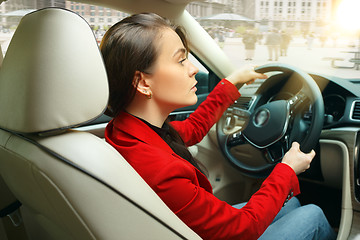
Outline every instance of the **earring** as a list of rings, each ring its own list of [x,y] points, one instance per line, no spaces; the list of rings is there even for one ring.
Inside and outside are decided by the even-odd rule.
[[[150,91],[148,96],[147,94],[147,98],[150,99],[152,98],[152,93]]]
[[[152,94],[150,91],[148,95],[147,93],[149,92],[147,90],[143,90],[143,93],[148,97],[146,98],[150,99],[152,98]]]
[[[149,100],[150,98],[151,100],[152,95],[150,91],[148,95],[147,92],[147,90],[144,90],[143,92]]]

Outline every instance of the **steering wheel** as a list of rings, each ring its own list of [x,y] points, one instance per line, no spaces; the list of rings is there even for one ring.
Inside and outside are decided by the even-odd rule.
[[[246,175],[253,177],[264,177],[268,175],[276,164],[281,161],[286,152],[290,149],[292,142],[299,142],[301,151],[306,152],[310,152],[317,144],[323,127],[324,117],[324,105],[322,95],[317,84],[311,76],[296,67],[285,64],[275,63],[260,66],[254,70],[260,73],[281,72],[270,77],[259,87],[254,96],[248,109],[241,108],[236,103],[227,109],[217,124],[216,130],[219,145],[225,157],[238,169]],[[232,149],[238,147],[243,147],[249,144],[260,152],[261,159],[261,163],[254,165],[240,158],[241,154],[234,154]],[[285,94],[287,97],[276,97],[284,85],[291,86],[293,94]]]

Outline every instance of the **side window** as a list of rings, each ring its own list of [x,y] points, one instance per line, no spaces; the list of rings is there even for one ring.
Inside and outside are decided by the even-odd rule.
[[[201,94],[205,94],[209,92],[208,80],[208,76],[209,74],[205,72],[201,71],[199,71],[196,75],[195,77],[198,82],[197,86],[197,90],[196,94],[198,95]]]

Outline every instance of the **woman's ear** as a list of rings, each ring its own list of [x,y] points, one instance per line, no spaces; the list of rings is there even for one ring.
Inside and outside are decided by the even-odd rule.
[[[139,93],[144,95],[148,98],[150,99],[152,95],[152,93],[145,74],[139,71],[136,71],[134,76],[134,80],[133,83],[136,84],[136,88]]]

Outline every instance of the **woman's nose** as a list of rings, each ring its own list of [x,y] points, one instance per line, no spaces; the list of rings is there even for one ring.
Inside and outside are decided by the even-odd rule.
[[[189,73],[190,77],[192,77],[198,73],[199,71],[199,69],[191,62],[190,61],[189,68]]]

